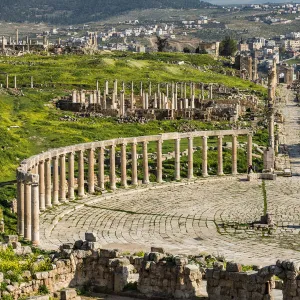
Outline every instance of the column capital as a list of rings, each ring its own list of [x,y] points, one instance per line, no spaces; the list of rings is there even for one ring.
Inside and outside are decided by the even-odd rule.
[[[145,145],[148,145],[149,143],[149,141],[143,141],[144,146]]]
[[[225,137],[222,135],[218,135],[218,139],[223,139]]]
[[[253,137],[253,132],[249,132],[247,135],[249,138],[250,136]]]

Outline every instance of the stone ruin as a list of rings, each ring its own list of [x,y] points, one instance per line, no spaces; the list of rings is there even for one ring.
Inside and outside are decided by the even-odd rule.
[[[299,267],[295,263],[288,261],[282,261],[278,260],[275,265],[263,267],[257,271],[243,272],[240,264],[228,262],[225,271],[223,264],[216,263],[212,269],[206,269],[207,289],[209,300],[225,300],[229,299],[240,300],[252,300],[256,299],[267,300],[273,300],[272,289],[275,287],[274,276],[278,276],[283,282],[282,290],[283,294],[283,300],[300,300],[300,287]]]
[[[78,300],[77,295],[74,288],[79,289],[84,288],[89,291],[111,293],[121,295],[131,287],[130,295],[137,297],[175,299],[192,299],[197,296],[201,295],[201,285],[203,280],[207,280],[207,292],[209,300],[273,300],[272,290],[276,287],[274,275],[283,281],[276,286],[282,288],[283,300],[300,300],[300,273],[299,266],[290,261],[277,261],[275,265],[267,266],[261,268],[257,267],[250,271],[243,271],[243,266],[233,262],[225,262],[218,261],[214,262],[213,268],[203,268],[196,257],[188,257],[183,255],[173,256],[165,253],[162,248],[152,247],[150,252],[141,257],[130,255],[122,255],[116,250],[109,250],[101,249],[93,233],[85,233],[86,240],[77,241],[73,244],[62,244],[58,252],[50,255],[52,262],[52,270],[33,273],[25,271],[22,277],[27,279],[22,283],[11,282],[0,273],[0,283],[5,282],[6,288],[1,292],[0,296],[10,296],[14,299],[29,296],[38,292],[40,286],[46,286],[50,293],[56,295],[60,291],[60,299],[71,300]],[[11,236],[6,239],[7,243],[1,245],[2,249],[9,245],[15,247],[17,242],[15,236]],[[36,296],[29,299],[48,300],[47,296]]]
[[[133,117],[151,119],[174,119],[178,118],[195,119],[207,121],[228,121],[235,122],[248,111],[255,112],[259,110],[259,102],[258,97],[250,94],[246,91],[242,92],[234,88],[229,88],[219,84],[189,83],[158,83],[156,88],[150,81],[145,87],[145,83],[141,82],[138,88],[138,94],[136,94],[136,89],[133,82],[129,86],[123,82],[120,90],[116,79],[111,90],[109,84],[107,80],[103,90],[100,89],[99,83],[97,80],[96,90],[74,90],[70,96],[61,98],[56,101],[58,108],[69,111],[87,113],[91,112],[100,114],[104,116],[121,117]]]

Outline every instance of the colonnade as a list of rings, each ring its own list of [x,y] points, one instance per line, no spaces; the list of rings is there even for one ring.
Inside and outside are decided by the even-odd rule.
[[[146,88],[145,83],[141,82],[138,86],[138,93],[135,95],[135,87],[133,82],[131,81],[129,91],[129,98],[130,106],[126,108],[134,109],[137,98],[141,99],[141,108],[145,110],[150,109],[150,100],[152,104],[151,107],[155,109],[180,109],[195,108],[195,99],[204,100],[207,93],[207,99],[213,99],[213,88],[214,84],[209,84],[207,88],[204,83],[185,82],[159,83],[155,85],[151,82],[148,83]],[[72,93],[72,103],[84,103],[100,105],[103,109],[115,109],[120,108],[121,114],[125,114],[125,103],[126,85],[123,81],[120,88],[118,88],[118,81],[114,79],[112,91],[109,90],[109,82],[106,80],[102,91],[98,80],[96,84],[96,90],[88,91],[80,91],[74,90]],[[218,85],[218,90],[227,93],[227,87]],[[108,96],[111,100],[111,104],[108,108],[107,101]],[[178,99],[182,99],[184,100],[178,103]]]
[[[223,137],[232,136],[232,174],[237,175],[237,136],[242,135],[248,135],[247,150],[247,163],[252,165],[252,136],[250,130],[225,130],[223,131],[202,131],[187,133],[168,133],[164,134],[131,138],[117,139],[91,143],[81,144],[49,151],[32,157],[22,162],[17,171],[18,199],[18,231],[21,236],[37,245],[39,241],[39,213],[52,207],[75,199],[75,193],[80,198],[86,197],[86,193],[93,194],[96,190],[104,190],[107,184],[111,190],[115,190],[118,182],[123,188],[129,185],[138,186],[138,146],[141,146],[143,184],[150,184],[148,146],[149,142],[156,143],[156,182],[163,183],[163,143],[170,140],[174,141],[174,166],[175,180],[180,180],[182,176],[181,171],[181,140],[188,139],[188,154],[187,179],[194,179],[194,138],[202,138],[202,177],[208,177],[208,138],[217,136],[218,162],[217,175],[223,175]],[[120,178],[116,175],[117,168],[116,157],[120,157],[120,164],[119,168]],[[105,165],[109,170],[109,176],[105,176]],[[128,166],[131,170],[131,179],[127,175]],[[131,151],[127,153],[129,146]]]

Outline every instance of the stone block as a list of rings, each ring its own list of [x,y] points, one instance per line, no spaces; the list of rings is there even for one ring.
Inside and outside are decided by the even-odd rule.
[[[50,298],[50,296],[48,295],[41,295],[37,296],[33,296],[26,299],[28,300],[49,300]]]
[[[5,236],[4,237],[5,244],[6,243],[18,242],[18,236],[16,235],[7,235]]]
[[[116,258],[120,255],[119,254],[118,250],[111,250],[101,249],[100,252],[100,258]]]
[[[60,299],[63,300],[76,300],[77,294],[77,293],[75,289],[65,289],[61,291],[60,295]]]
[[[178,267],[179,266],[188,264],[188,259],[185,257],[181,257],[177,256],[176,258],[175,256],[175,263]]]
[[[82,245],[83,245],[83,241],[81,240],[77,240],[79,241],[75,241],[74,245],[74,249],[78,250],[81,249]]]
[[[65,243],[61,245],[60,248],[61,250],[66,249],[73,249],[74,245],[71,243]]]
[[[163,254],[165,254],[165,252],[163,248],[161,247],[151,247],[151,252],[157,252]]]
[[[241,272],[242,270],[242,266],[243,265],[232,262],[227,262],[226,269],[227,272]]]
[[[101,248],[101,244],[98,242],[88,242],[88,245],[87,246],[88,250],[97,250]]]
[[[95,233],[91,232],[86,232],[85,235],[85,240],[88,242],[97,242],[97,237]]]

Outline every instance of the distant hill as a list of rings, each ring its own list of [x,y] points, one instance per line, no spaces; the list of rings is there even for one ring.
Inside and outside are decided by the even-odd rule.
[[[150,0],[146,1],[138,0],[12,0],[0,0],[0,20],[12,22],[23,22],[27,21],[32,22],[47,22],[57,24],[76,24],[105,19],[107,17],[119,14],[128,11],[136,9],[159,8],[176,8],[174,9],[204,8],[210,5],[209,3],[197,0]]]

